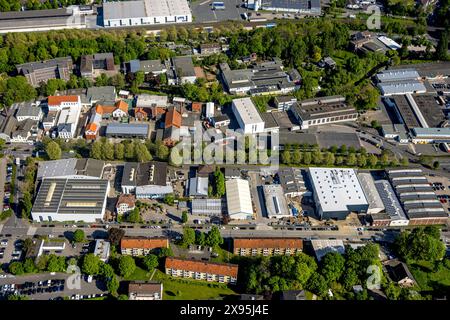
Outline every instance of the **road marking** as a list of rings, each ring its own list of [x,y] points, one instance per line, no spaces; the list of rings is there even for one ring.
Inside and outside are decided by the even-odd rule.
[[[208,3],[213,0],[207,0],[203,2],[198,5],[200,6]]]
[[[35,227],[30,226],[27,231],[27,236],[33,236],[36,232],[37,228]]]

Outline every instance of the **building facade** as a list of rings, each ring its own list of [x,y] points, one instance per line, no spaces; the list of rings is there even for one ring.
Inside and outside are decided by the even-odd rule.
[[[238,273],[238,265],[230,264],[215,263],[193,260],[182,259],[170,257],[167,257],[165,264],[165,273],[170,276],[177,277],[189,278],[197,280],[202,280],[210,282],[216,282],[230,284],[236,284]]]
[[[233,252],[235,255],[246,256],[254,256],[261,255],[265,256],[278,255],[293,255],[302,252],[303,248],[303,240],[299,238],[233,238]]]

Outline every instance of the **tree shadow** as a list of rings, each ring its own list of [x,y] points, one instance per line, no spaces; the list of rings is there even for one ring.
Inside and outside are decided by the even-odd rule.
[[[166,290],[165,293],[169,296],[175,297],[176,295],[174,292]]]

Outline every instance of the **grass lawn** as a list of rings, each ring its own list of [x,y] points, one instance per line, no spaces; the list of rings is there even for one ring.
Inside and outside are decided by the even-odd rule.
[[[450,268],[445,267],[443,264],[440,264],[437,270],[433,270],[432,266],[426,262],[419,261],[410,264],[408,266],[415,279],[420,287],[421,291],[429,291],[439,289],[439,287],[450,287]]]
[[[212,258],[211,259],[212,262],[226,263],[229,262],[229,258],[230,258],[230,260],[233,255],[232,253],[226,250],[221,248],[218,248],[213,250],[213,252],[220,254],[219,255],[218,257]]]
[[[164,289],[163,296],[163,300],[202,300],[221,299],[225,296],[237,294],[233,290],[222,284],[214,284],[203,281],[184,279],[174,279],[158,270],[154,275],[153,280],[162,281]],[[207,285],[213,285],[211,287]]]
[[[149,272],[137,266],[133,274],[128,277],[122,279],[127,280],[141,280],[145,281],[149,280],[150,276],[151,276],[152,272]]]

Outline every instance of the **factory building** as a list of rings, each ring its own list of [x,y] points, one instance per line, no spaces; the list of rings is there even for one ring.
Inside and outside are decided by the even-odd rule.
[[[281,185],[273,184],[271,185],[263,185],[263,190],[265,201],[265,205],[268,218],[277,218],[277,219],[285,217],[289,217],[291,216],[286,199],[284,195],[283,189]]]
[[[290,109],[294,116],[298,121],[302,130],[307,129],[312,126],[343,122],[355,121],[358,117],[358,113],[355,108],[349,105],[345,101],[345,97],[339,96],[331,96],[325,97],[304,100],[296,103],[294,103]]]
[[[227,202],[228,214],[231,219],[251,219],[253,215],[253,209],[250,190],[249,183],[247,180],[241,179],[232,179],[225,182],[226,188],[226,198]]]
[[[350,212],[367,213],[369,208],[369,204],[365,196],[364,192],[354,169],[340,168],[310,168],[309,172],[313,191],[314,200],[318,214],[321,219],[345,219]]]
[[[387,171],[389,179],[406,214],[409,219],[409,225],[418,225],[445,224],[448,220],[448,216],[421,169],[395,169]]]
[[[98,179],[59,179],[51,178],[49,179],[44,179],[39,188],[31,213],[33,220],[38,222],[47,221],[58,221],[62,222],[69,221],[76,221],[93,222],[103,219],[105,212],[107,196],[110,189],[109,181]]]
[[[103,3],[103,23],[105,28],[112,27],[135,26],[161,24],[183,23],[192,22],[192,14],[187,0],[140,0],[138,1],[129,1],[107,2]]]
[[[232,110],[236,118],[240,128],[243,130],[244,134],[255,134],[264,132],[264,126],[265,124],[260,115],[258,111],[250,98],[242,98],[240,99],[234,99],[232,102]]]

